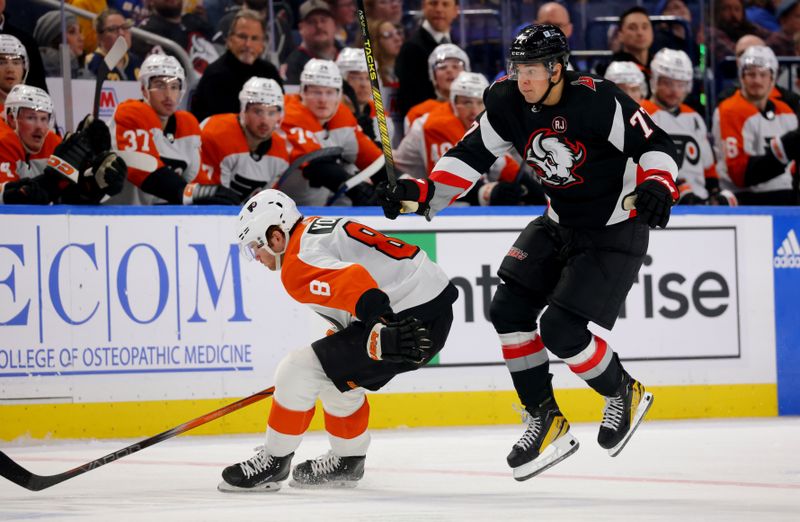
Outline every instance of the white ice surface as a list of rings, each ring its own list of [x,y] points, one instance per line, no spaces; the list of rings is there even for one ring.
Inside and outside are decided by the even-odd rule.
[[[0,521],[32,520],[99,521],[136,520],[232,521],[337,520],[378,522],[430,520],[531,521],[613,520],[650,521],[800,521],[800,418],[662,422],[645,422],[619,457],[612,458],[595,443],[597,425],[583,423],[572,427],[582,446],[575,455],[534,479],[520,483],[513,480],[504,457],[522,430],[519,425],[484,428],[375,430],[363,481],[353,490],[298,490],[285,486],[280,492],[260,494],[224,494],[215,490],[223,467],[252,456],[251,448],[261,443],[261,436],[183,437],[172,439],[43,491],[29,492],[0,477]],[[37,474],[56,474],[133,443],[126,441],[81,441],[4,444],[1,449],[18,462]],[[309,433],[296,455],[294,463],[323,454],[328,445],[323,433]]]

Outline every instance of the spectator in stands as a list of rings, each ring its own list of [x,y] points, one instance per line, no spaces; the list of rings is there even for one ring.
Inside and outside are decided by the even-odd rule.
[[[763,39],[768,38],[770,33],[766,30],[751,23],[745,18],[743,0],[720,0],[715,3],[714,23],[711,28],[712,36],[715,46],[713,50],[715,61],[719,65],[726,57],[735,55],[735,43],[743,36],[751,34]]]
[[[714,113],[713,132],[718,158],[717,169],[722,180],[728,182],[740,203],[744,205],[797,205],[796,177],[793,181],[792,171],[800,155],[800,132],[798,128],[798,118],[787,104],[780,100],[770,97],[777,74],[778,64],[774,52],[766,46],[751,46],[739,58],[739,73],[741,87],[734,95],[720,103]]]
[[[767,45],[773,49],[778,56],[795,56],[795,50],[794,38],[800,31],[800,0],[783,0],[777,10],[776,14],[780,24],[780,30],[772,34],[767,40]]]
[[[206,20],[194,13],[182,14],[183,8],[183,0],[150,0],[151,14],[143,24],[141,28],[171,40],[175,42],[187,52],[197,74],[202,75],[208,65],[220,56],[211,42],[213,30]],[[147,56],[155,46],[146,43],[137,41],[134,47],[134,52],[140,56]],[[162,49],[169,55],[169,49]]]
[[[782,72],[780,73],[778,83],[782,85],[786,85],[791,92],[796,96],[800,95],[800,64],[794,64],[784,68]],[[794,36],[795,55],[800,56],[800,32],[796,32]],[[797,114],[800,118],[800,107],[794,107]]]
[[[450,95],[450,86],[462,71],[470,72],[470,61],[468,55],[456,45],[447,43],[438,45],[428,57],[428,76],[435,87],[436,99],[427,99],[409,109],[404,120],[404,132],[407,133],[416,119],[437,107],[448,102]]]
[[[557,2],[546,2],[539,7],[536,19],[533,23],[540,24],[550,24],[559,27],[568,39],[572,36],[573,28],[569,13],[565,6]]]
[[[115,9],[121,13],[125,19],[132,21],[135,26],[139,25],[149,16],[150,12],[147,6],[148,0],[107,0],[108,7]],[[211,0],[206,0],[206,4],[210,4]]]
[[[659,50],[663,48],[682,50],[686,51],[693,60],[693,64],[697,65],[697,58],[699,55],[697,48],[697,37],[692,41],[687,41],[689,36],[684,26],[676,23],[662,23],[654,25],[654,42],[650,51],[654,54]],[[661,0],[656,8],[655,13],[661,15],[681,18],[687,22],[690,28],[692,27],[692,14],[684,0]],[[702,26],[698,30],[703,31]]]
[[[39,52],[42,58],[46,76],[51,77],[62,77],[61,54],[59,47],[62,41],[61,32],[61,20],[60,11],[50,11],[39,18],[34,29],[33,35],[39,46]],[[78,79],[87,79],[95,77],[84,66],[84,46],[80,27],[75,16],[67,13],[65,17],[67,29],[67,44],[70,56],[70,70],[71,78]]]
[[[395,163],[400,171],[418,179],[427,178],[438,159],[458,142],[484,110],[483,92],[490,85],[482,74],[463,71],[452,83],[448,101],[430,112],[416,119],[410,130],[403,139],[394,155]],[[495,162],[490,169],[461,200],[472,205],[516,205],[521,203],[523,199],[522,185],[516,181],[520,166],[510,155],[504,155]],[[545,202],[543,198],[536,203]]]
[[[202,150],[203,170],[200,182],[225,186],[233,190],[242,201],[248,199],[254,191],[269,188],[289,166],[286,140],[274,131],[279,130],[284,110],[284,96],[280,85],[273,79],[253,77],[246,82],[239,94],[240,108],[237,114],[233,113],[219,114],[210,117],[202,123]]]
[[[645,98],[647,91],[646,80],[643,72],[634,62],[626,61],[615,61],[610,63],[605,71],[604,77],[613,82],[624,92],[637,102],[641,102]]]
[[[106,195],[114,195],[121,190],[125,175],[126,165],[110,150],[110,139],[108,127],[101,121],[88,117],[82,121],[77,130],[63,141],[53,130],[53,103],[46,92],[36,87],[19,84],[13,88],[6,99],[5,114],[9,125],[0,125],[0,203],[11,204],[47,204],[51,203],[98,204]]]
[[[306,0],[300,7],[299,12],[300,20],[298,26],[302,42],[289,56],[285,64],[285,76],[287,84],[296,85],[300,82],[300,75],[308,61],[313,58],[328,60],[335,60],[340,48],[335,38],[336,25],[329,4],[324,0]]]
[[[200,129],[197,121],[191,113],[177,109],[186,89],[185,72],[175,57],[153,53],[144,60],[139,75],[143,100],[129,99],[118,105],[113,116],[111,134],[116,149],[138,151],[152,156],[158,161],[158,168],[152,173],[133,168],[128,169],[128,182],[120,195],[111,201],[116,204],[153,204],[157,203],[184,204],[239,204],[239,196],[229,189],[218,185],[199,185],[194,181],[201,167],[200,146]]]
[[[78,22],[81,28],[84,39],[84,53],[92,52],[97,47],[97,36],[91,19],[85,18],[79,18]],[[107,0],[67,0],[67,2],[78,8],[88,11],[95,14],[99,13],[108,7]]]
[[[746,4],[745,15],[746,19],[758,26],[771,32],[779,31],[780,27],[778,21],[775,15],[775,9],[776,5],[779,0],[747,0]]]
[[[360,128],[353,114],[341,101],[343,79],[335,63],[327,60],[310,59],[303,70],[300,79],[300,93],[286,96],[286,115],[282,124],[282,128],[292,147],[291,160],[296,162],[301,156],[327,148],[341,147],[341,152],[335,156],[313,161],[302,168],[302,175],[290,175],[279,188],[301,204],[308,205],[326,205],[341,189],[354,205],[375,205],[373,186],[363,183],[345,191],[343,185],[356,170],[374,170],[378,173],[371,177],[376,182],[385,177],[384,158],[380,149]]]
[[[262,58],[275,64],[284,63],[289,55],[296,47],[292,37],[293,23],[290,5],[283,3],[273,3],[275,11],[273,17],[275,23],[273,28],[275,41],[275,56],[270,56],[269,42],[270,30],[266,31],[265,49]],[[228,35],[232,21],[236,14],[243,6],[260,14],[267,24],[269,20],[269,0],[234,0],[234,3],[227,7],[223,16],[219,19],[213,39],[214,44],[223,45]]]
[[[360,27],[357,21],[356,0],[326,0],[328,3],[332,12],[336,27],[334,37],[340,46],[349,46],[361,41]]]
[[[99,36],[97,49],[86,57],[87,69],[96,75],[98,68],[106,55],[120,36],[124,38],[130,50],[131,47],[131,33],[132,21],[124,18],[121,12],[113,8],[108,8],[100,13],[95,20],[95,30]],[[142,59],[132,51],[128,51],[117,65],[107,73],[106,79],[120,81],[134,81],[138,78],[138,74]]]
[[[335,62],[341,73],[344,80],[352,89],[352,95],[344,97],[344,101],[348,103],[357,121],[364,133],[380,146],[380,135],[366,59],[364,49],[347,47],[341,50]],[[390,137],[394,135],[393,121],[387,118],[387,131]]]
[[[404,36],[402,26],[386,19],[373,19],[369,25],[370,36],[373,40],[373,54],[378,67],[379,75],[383,86],[396,89],[400,84],[395,69],[396,60],[404,41]]]
[[[26,84],[35,86],[47,91],[44,69],[41,57],[38,51],[38,46],[35,40],[28,34],[22,31],[10,23],[7,19],[5,14],[6,0],[0,0],[0,35],[6,34],[14,37],[24,46],[26,53],[27,70]]]
[[[191,111],[200,122],[212,114],[235,113],[239,110],[239,94],[246,81],[254,76],[274,79],[280,83],[281,81],[277,68],[271,63],[261,58],[265,44],[265,32],[264,19],[257,12],[247,9],[240,9],[234,18],[226,43],[227,49],[224,55],[210,65],[199,82],[191,102]]]
[[[651,49],[654,39],[653,28],[646,10],[638,5],[624,11],[619,20],[619,42],[621,46],[620,50],[612,55],[612,61],[629,61],[634,63],[644,72],[645,78],[649,80],[649,63],[652,58]]]
[[[376,20],[380,19],[387,20],[398,26],[401,24],[403,15],[403,4],[402,0],[364,0],[364,4],[367,16],[372,20]]]
[[[664,48],[656,53],[651,63],[651,97],[641,102],[642,107],[650,114],[656,124],[669,134],[675,144],[677,152],[679,204],[699,205],[707,202],[715,204],[729,204],[736,201],[732,194],[721,194],[718,174],[716,170],[714,153],[708,139],[708,131],[704,120],[699,114],[683,102],[691,91],[693,79],[693,65],[690,58],[684,51]]]
[[[415,105],[427,99],[437,98],[432,79],[428,81],[429,76],[427,62],[429,55],[439,45],[452,42],[450,34],[452,24],[459,12],[457,0],[423,0],[422,7],[422,15],[423,19],[421,25],[407,40],[403,45],[397,59],[396,70],[399,79],[398,100],[398,112],[404,115]]]

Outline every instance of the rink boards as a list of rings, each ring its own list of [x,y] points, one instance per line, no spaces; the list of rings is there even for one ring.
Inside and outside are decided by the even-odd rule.
[[[272,384],[274,368],[287,351],[310,343],[324,332],[326,323],[284,295],[277,275],[240,257],[234,244],[235,210],[227,208],[0,208],[4,224],[0,236],[0,438],[35,437],[119,437],[151,435]],[[647,259],[612,333],[592,326],[620,355],[629,370],[656,393],[652,418],[763,416],[800,412],[797,386],[798,310],[793,304],[800,291],[800,246],[796,250],[800,212],[770,209],[723,211],[702,209],[689,214],[679,209],[668,229],[653,232]],[[461,293],[454,307],[455,321],[446,347],[430,367],[399,377],[372,398],[371,427],[470,425],[517,422],[511,404],[517,401],[488,316],[488,305],[497,283],[496,269],[518,233],[541,209],[491,210],[455,209],[429,223],[417,217],[388,221],[374,211],[323,209],[323,213],[357,220],[422,247],[448,274]],[[555,359],[551,365],[562,408],[572,421],[599,419],[603,402]],[[264,430],[266,405],[251,407],[200,429],[206,433],[232,433]]]

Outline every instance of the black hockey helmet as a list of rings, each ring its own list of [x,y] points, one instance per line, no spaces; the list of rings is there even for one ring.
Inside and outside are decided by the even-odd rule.
[[[566,64],[569,53],[569,45],[566,37],[559,27],[549,24],[536,24],[525,27],[512,42],[509,53],[509,64],[542,63],[546,64],[555,63]]]

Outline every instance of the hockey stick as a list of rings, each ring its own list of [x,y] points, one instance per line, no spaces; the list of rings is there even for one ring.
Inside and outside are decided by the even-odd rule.
[[[343,152],[343,148],[338,146],[331,147],[326,147],[314,150],[297,158],[287,168],[278,178],[271,188],[279,190],[291,174],[299,169],[305,163],[323,158],[338,156]]]
[[[109,71],[115,67],[123,57],[128,50],[128,46],[123,36],[119,36],[114,44],[102,61],[99,66],[96,80],[92,114],[93,118],[98,119],[101,92],[103,84]]]
[[[357,185],[368,180],[385,165],[385,159],[382,155],[361,171],[350,178],[333,194],[329,198],[326,203],[326,206],[330,206],[340,197]]]
[[[363,40],[363,44],[371,86],[372,95],[378,122],[378,128],[380,136],[381,146],[385,160],[387,180],[390,189],[394,190],[397,184],[397,179],[388,129],[378,76],[378,65],[374,59],[372,43],[369,33],[364,0],[357,0],[357,12]],[[401,213],[415,213],[420,204],[413,201],[401,201]],[[426,219],[431,220],[429,215],[426,211]]]
[[[176,427],[77,467],[59,474],[46,476],[33,474],[18,464],[0,450],[0,475],[20,486],[32,491],[40,491],[112,462],[207,423],[254,403],[272,396],[275,390],[273,386],[216,410],[184,423]]]

